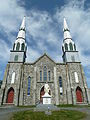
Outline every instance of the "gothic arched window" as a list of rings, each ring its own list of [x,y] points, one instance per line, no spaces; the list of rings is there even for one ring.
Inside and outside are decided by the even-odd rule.
[[[61,96],[63,93],[62,82],[62,78],[63,77],[59,76],[59,82],[60,94]]]
[[[78,76],[77,72],[74,72],[75,82],[78,83],[79,83]]]
[[[22,43],[21,48],[22,51],[24,51],[25,47],[24,43]]]
[[[64,47],[62,45],[62,50],[64,53]]]
[[[59,76],[59,86],[62,87],[62,78],[63,77]]]
[[[48,71],[48,81],[50,81],[50,71]]]
[[[15,48],[15,44],[14,42],[13,49],[14,51]]]
[[[27,95],[30,95],[30,91],[31,81],[31,77],[29,76],[28,80],[28,84]]]
[[[47,68],[48,67],[44,66],[43,71],[43,80],[46,81],[47,81]]]
[[[40,71],[40,81],[42,81],[42,71]]]
[[[69,43],[70,50],[72,51],[73,50],[73,46],[72,43]]]
[[[20,43],[18,42],[16,47],[16,51],[19,51],[20,47]]]
[[[68,45],[69,44],[65,43],[65,50],[68,51]]]
[[[74,49],[76,52],[76,45],[74,43]]]
[[[11,84],[13,84],[15,80],[15,72],[13,72],[12,75]]]

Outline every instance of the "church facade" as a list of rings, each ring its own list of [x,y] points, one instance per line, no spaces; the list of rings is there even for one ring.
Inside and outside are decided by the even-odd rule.
[[[2,85],[0,91],[0,105],[6,104],[23,105],[34,105],[38,104],[43,103],[43,101],[42,97],[45,93],[45,84],[48,84],[48,93],[51,97],[51,104],[59,105],[60,104],[88,104],[89,102],[89,94],[87,85],[83,68],[81,62],[79,58],[78,52],[76,48],[76,46],[70,34],[70,30],[69,29],[66,21],[64,17],[64,38],[62,47],[63,57],[62,55],[63,61],[63,63],[57,63],[53,60],[45,53],[33,63],[27,63],[26,60],[26,55],[27,47],[25,37],[26,32],[25,27],[25,17],[24,17],[16,40],[13,46],[13,50],[10,51],[10,59],[6,67],[6,68]]]

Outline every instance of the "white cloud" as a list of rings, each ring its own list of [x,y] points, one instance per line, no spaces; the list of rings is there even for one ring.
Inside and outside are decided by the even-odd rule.
[[[83,64],[85,67],[88,63],[90,65],[89,59],[90,61],[90,55],[88,56],[84,54],[83,55],[83,51],[88,50],[86,51],[90,51],[90,39],[89,41],[90,35],[90,26],[89,28],[90,22],[90,11],[89,9],[85,10],[84,7],[84,3],[85,1],[83,0],[82,3],[78,1],[76,3],[75,0],[72,1],[72,2],[64,6],[60,9],[57,9],[57,11],[55,15],[55,17],[58,21],[59,24],[61,24],[61,22],[65,16],[67,20],[70,28],[72,37],[74,40],[76,44],[78,49],[81,52],[79,52],[81,60],[82,62],[83,60]]]
[[[1,57],[0,62],[4,64],[4,62],[8,61],[9,57],[9,53],[10,49],[7,43],[4,41],[0,39],[0,59]]]
[[[61,58],[62,54],[61,47],[63,40],[63,36],[61,31],[63,30],[63,17],[65,16],[66,18],[71,31],[71,34],[77,46],[77,49],[81,52],[79,52],[81,60],[84,66],[89,66],[90,64],[89,59],[90,61],[90,54],[88,55],[84,54],[83,51],[90,51],[90,39],[89,41],[90,35],[90,9],[85,10],[84,7],[85,0],[82,0],[82,2],[78,0],[67,0],[66,4],[62,7],[57,9],[55,13],[52,15],[51,15],[47,12],[43,11],[35,10],[28,11],[28,17],[26,17],[27,33],[27,38],[29,45],[28,44],[27,59],[28,63],[29,61],[33,62],[35,60],[45,51],[56,61],[59,62],[61,62]],[[12,35],[12,32],[17,32],[20,26],[21,22],[21,20],[23,17],[27,12],[23,7],[21,7],[17,4],[17,0],[3,0],[2,3],[1,5],[0,3],[0,29],[1,27],[7,36],[9,41],[13,46],[13,43],[16,37],[15,35]],[[8,57],[10,53],[9,50],[10,50],[12,46],[8,44],[5,40],[0,40],[0,57],[2,57],[2,59],[0,59],[0,62],[5,63],[3,62],[9,60],[9,57]],[[4,47],[4,52],[3,49],[3,45]],[[35,41],[35,45],[34,47],[34,43]]]

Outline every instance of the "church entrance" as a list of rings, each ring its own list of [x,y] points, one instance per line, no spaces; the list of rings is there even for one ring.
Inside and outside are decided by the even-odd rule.
[[[82,91],[80,87],[77,87],[76,92],[77,103],[78,102],[83,102],[83,98]]]
[[[40,103],[43,103],[43,98],[42,97],[45,93],[44,89],[44,85],[41,89],[40,94]],[[49,90],[48,94],[51,95],[51,91]]]
[[[14,90],[15,89],[11,88],[8,90],[7,99],[7,103],[13,103],[14,97]]]
[[[45,93],[44,89],[44,85],[41,89],[40,94],[40,103],[44,102],[43,101],[43,98],[42,97]]]

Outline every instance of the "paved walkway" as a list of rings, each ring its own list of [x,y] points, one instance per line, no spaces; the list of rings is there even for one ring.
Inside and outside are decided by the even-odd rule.
[[[0,107],[0,120],[9,120],[13,113],[20,111],[31,110],[33,110],[33,108],[25,108],[11,107],[12,108],[4,107]]]
[[[34,111],[38,110],[39,112],[39,109],[33,108],[24,108],[12,107],[8,108],[10,107],[0,107],[0,120],[9,120],[12,115],[12,113],[20,111],[31,110],[36,110]],[[90,120],[90,108],[86,107],[87,108],[75,108],[77,107],[73,108],[69,107],[71,108],[57,108],[59,109],[54,108],[57,110],[64,110],[62,109],[69,110],[77,110],[87,113],[87,118],[83,120]],[[43,110],[43,111],[47,111],[45,110],[47,109]],[[41,112],[41,107],[40,110]],[[52,110],[51,108],[50,110]],[[53,110],[54,110],[54,109],[53,108]]]

